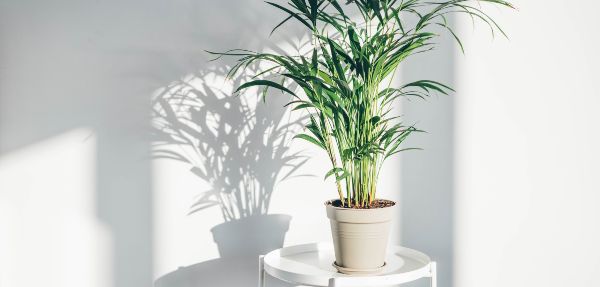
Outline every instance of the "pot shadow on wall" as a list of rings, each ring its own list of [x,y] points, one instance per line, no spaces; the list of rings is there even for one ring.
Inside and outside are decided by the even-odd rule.
[[[288,101],[287,96],[273,95],[265,103],[261,102],[262,93],[253,91],[234,97],[231,87],[237,87],[248,76],[242,75],[233,79],[233,84],[228,88],[225,80],[226,66],[193,74],[171,84],[156,96],[153,103],[155,134],[155,158],[174,160],[190,166],[190,172],[209,186],[208,190],[201,192],[190,208],[188,216],[198,215],[208,208],[219,208],[224,221],[210,230],[219,252],[220,258],[181,268],[159,278],[154,285],[160,287],[207,286],[255,286],[258,279],[258,256],[282,247],[292,217],[284,214],[268,214],[271,197],[278,182],[297,176],[296,171],[308,160],[298,152],[292,153],[289,148],[290,140],[301,127],[300,120],[293,120],[282,106]],[[273,282],[269,286],[290,286]]]

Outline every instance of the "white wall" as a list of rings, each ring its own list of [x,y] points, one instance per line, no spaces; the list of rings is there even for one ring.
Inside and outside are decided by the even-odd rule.
[[[179,267],[192,266],[207,267],[219,257],[210,229],[223,221],[218,208],[188,215],[195,196],[207,187],[189,172],[189,166],[163,160],[151,161],[150,113],[152,96],[162,88],[189,75],[197,75],[214,68],[223,68],[224,63],[209,63],[204,49],[220,51],[237,47],[253,49],[274,49],[272,43],[292,45],[300,30],[289,25],[279,36],[268,37],[272,25],[285,17],[258,0],[214,1],[152,1],[130,0],[114,2],[57,1],[0,1],[0,196],[2,200],[0,253],[0,285],[33,286],[43,279],[46,286],[81,286],[84,279],[103,278],[95,283],[104,286],[147,286],[168,273],[184,283],[166,281],[173,287],[197,279],[198,274],[177,273]],[[336,196],[331,184],[323,182],[322,177],[328,165],[320,152],[305,144],[294,143],[293,150],[307,149],[304,154],[315,158],[296,174],[316,175],[287,180],[276,186],[269,213],[284,213],[293,216],[285,244],[328,240],[330,235],[322,204],[325,200]],[[247,284],[253,285],[257,262],[253,259],[249,264],[235,267],[236,276],[219,271],[199,274],[219,281],[238,276]],[[65,252],[72,241],[86,241],[73,247],[98,246],[79,258],[63,257],[64,264],[54,258]],[[29,250],[44,250],[51,254],[36,264],[30,264],[36,257]],[[393,194],[396,178],[392,171],[382,180],[390,182],[388,190]],[[56,210],[65,210],[64,216],[45,216]],[[37,207],[44,204],[40,199],[52,198],[52,206]],[[281,109],[282,102],[269,103],[269,108]],[[87,145],[88,134],[94,137],[93,146]],[[69,277],[73,266],[77,266],[77,276]],[[37,277],[48,273],[59,274],[53,277]],[[65,155],[78,160],[62,160]],[[78,177],[69,184],[69,177]]]
[[[285,33],[268,38],[271,26],[283,17],[258,0],[212,1],[154,1],[129,0],[114,3],[57,1],[4,1],[0,2],[0,247],[0,286],[34,286],[40,273],[57,275],[43,278],[45,286],[81,286],[86,279],[98,278],[97,286],[148,286],[153,281],[171,287],[237,282],[237,286],[254,285],[255,260],[236,265],[220,257],[209,229],[224,221],[217,207],[188,215],[197,194],[210,187],[189,171],[190,165],[162,159],[151,161],[150,115],[151,97],[173,82],[222,68],[223,63],[208,62],[203,49],[222,50],[231,48],[272,49],[285,42],[288,50],[301,35],[299,27],[289,26]],[[598,76],[600,42],[594,10],[600,6],[591,1],[580,2],[571,12],[563,2],[520,1],[518,13],[492,10],[511,38],[491,40],[481,25],[473,31],[469,20],[459,22],[467,51],[464,56],[446,44],[428,58],[417,57],[402,68],[402,79],[429,77],[455,85],[456,95],[406,103],[402,108],[408,119],[429,132],[410,141],[426,149],[389,162],[381,178],[381,196],[402,200],[393,240],[425,251],[440,262],[441,286],[524,286],[600,286],[596,275],[600,270],[600,231],[598,164],[600,138],[595,132],[599,117],[595,110],[599,103]],[[321,179],[328,165],[321,152],[306,144],[294,141],[290,148],[312,158],[296,173],[316,176],[287,179],[275,186],[270,213],[281,213],[293,216],[285,245],[329,240],[329,230],[321,202],[335,196],[331,183]],[[54,259],[76,239],[79,257]],[[280,110],[282,102],[267,101],[267,111]],[[74,278],[68,275],[73,265],[81,269]],[[33,265],[36,249],[45,257]],[[223,265],[236,272],[221,273]]]
[[[94,1],[0,1],[0,142],[2,219],[0,257],[0,285],[7,286],[81,286],[147,286],[152,284],[152,197],[148,134],[149,100],[152,92],[194,66],[196,50],[187,49],[200,38],[192,32],[193,23],[187,20],[192,2],[138,1],[121,1],[110,3]]]
[[[600,137],[598,133],[600,97],[599,80],[600,21],[596,14],[600,4],[594,1],[567,2],[563,1],[515,1],[518,11],[492,11],[509,35],[510,41],[498,37],[492,42],[487,31],[479,26],[474,33],[468,20],[462,22],[461,34],[465,36],[466,55],[457,55],[456,138],[455,270],[455,286],[600,286],[600,246],[600,210],[597,205],[600,201]]]
[[[88,129],[78,129],[37,143],[0,158],[0,235],[0,286],[82,286],[110,286],[113,277],[111,270],[113,238],[104,224],[98,221],[95,212],[95,135]]]

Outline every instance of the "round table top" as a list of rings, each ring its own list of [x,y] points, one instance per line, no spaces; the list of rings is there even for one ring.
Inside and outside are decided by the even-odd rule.
[[[316,286],[329,286],[330,279],[335,278],[336,282],[344,281],[353,283],[350,285],[361,284],[377,284],[384,285],[399,284],[430,276],[430,267],[431,261],[428,256],[418,251],[399,246],[392,246],[388,247],[385,266],[381,273],[374,275],[347,275],[338,272],[332,264],[335,260],[334,250],[331,243],[312,243],[281,248],[270,252],[264,256],[264,269],[269,275],[291,283]]]

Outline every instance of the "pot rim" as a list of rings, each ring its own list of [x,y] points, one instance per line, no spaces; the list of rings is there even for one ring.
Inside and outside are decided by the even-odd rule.
[[[338,198],[337,198],[325,201],[324,205],[328,208],[336,209],[339,210],[360,211],[367,211],[382,210],[384,209],[396,207],[397,203],[396,201],[387,199],[380,198],[376,198],[376,200],[386,200],[394,203],[393,205],[389,206],[374,208],[364,208],[366,209],[359,208],[361,209],[357,208],[337,207],[332,205],[332,201],[341,200]]]

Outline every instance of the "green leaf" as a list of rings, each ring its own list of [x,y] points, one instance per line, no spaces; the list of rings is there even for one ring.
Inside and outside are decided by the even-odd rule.
[[[329,177],[335,173],[339,172],[343,172],[345,170],[343,169],[338,167],[334,167],[325,174],[324,179],[325,180]]]
[[[381,118],[379,116],[375,116],[370,119],[370,123],[373,125],[375,125],[379,122]]]
[[[293,108],[292,111],[293,111],[301,109],[312,108],[316,107],[312,104],[306,103],[305,104],[301,104]]]
[[[337,76],[340,80],[345,82],[346,80],[345,73],[337,57],[337,52],[331,39],[328,39],[328,44],[329,42],[330,48],[331,56],[334,67],[337,74]]]
[[[275,88],[288,93],[294,96],[294,97],[298,97],[296,94],[287,88],[275,82],[267,80],[252,80],[241,85],[236,89],[236,93],[244,89],[254,86],[267,86]]]
[[[337,167],[334,167],[325,174],[324,179],[325,180],[332,175],[335,175],[336,181],[340,181],[344,179],[350,175],[345,169]]]
[[[281,26],[293,17],[292,15],[291,15],[287,17],[282,21],[274,27],[270,33],[271,36],[280,26]]]
[[[325,145],[316,139],[306,134],[299,134],[294,137],[295,138],[297,138],[305,140],[318,146],[322,148],[323,149],[325,149]]]
[[[318,7],[318,1],[316,0],[308,0],[310,5],[311,11],[310,17],[312,21],[313,25],[313,27],[317,27],[316,26]]]
[[[421,80],[413,82],[404,85],[403,88],[410,87],[418,87],[426,91],[430,89],[437,91],[444,94],[449,94],[447,93],[449,92],[445,90],[454,91],[453,89],[445,85],[435,81],[427,80]]]
[[[294,12],[278,4],[272,2],[266,1],[266,3],[275,7],[288,13],[292,17],[293,17],[299,21],[311,30],[313,30],[313,26],[311,26],[308,22],[298,15],[298,13],[294,13]]]

